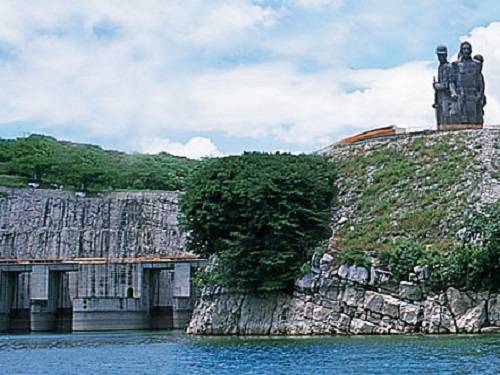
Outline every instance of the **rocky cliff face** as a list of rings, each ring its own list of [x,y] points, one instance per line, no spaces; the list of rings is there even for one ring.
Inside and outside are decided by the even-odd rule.
[[[86,198],[77,197],[74,193],[45,190],[17,189],[0,188],[0,259],[59,259],[96,257],[113,258],[151,256],[172,256],[189,255],[184,249],[185,237],[178,225],[178,192],[123,192],[102,194],[96,197]]]
[[[432,294],[427,291],[425,281],[393,283],[389,280],[384,272],[372,268],[371,272],[362,267],[350,266],[342,266],[338,268],[308,274],[296,282],[294,295],[276,294],[258,296],[235,294],[229,293],[220,288],[205,288],[194,312],[188,331],[192,334],[215,335],[231,334],[250,335],[314,335],[337,334],[382,334],[425,333],[500,333],[500,293],[478,293],[466,292],[451,288],[440,294]]]

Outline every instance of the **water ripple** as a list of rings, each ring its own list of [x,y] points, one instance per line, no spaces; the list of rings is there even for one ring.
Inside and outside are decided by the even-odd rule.
[[[116,374],[128,372],[136,374],[288,374],[371,374],[500,374],[500,336],[438,336],[292,338],[262,338],[190,337],[181,332],[170,331],[166,332],[149,332],[49,335],[18,335],[0,336],[0,373],[5,374],[29,373],[38,374],[86,374],[91,373]]]

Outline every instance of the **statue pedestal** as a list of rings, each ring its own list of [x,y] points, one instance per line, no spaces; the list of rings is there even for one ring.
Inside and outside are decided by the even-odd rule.
[[[438,130],[457,130],[476,129],[483,129],[483,124],[438,124],[437,127]]]

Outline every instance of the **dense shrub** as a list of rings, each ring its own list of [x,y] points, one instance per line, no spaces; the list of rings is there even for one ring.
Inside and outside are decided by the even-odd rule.
[[[473,289],[500,289],[500,202],[487,207],[483,212],[477,212],[469,216],[466,220],[466,229],[463,235],[463,246],[455,251],[451,258],[450,267],[450,272],[453,283],[457,285]]]
[[[393,250],[386,253],[381,257],[383,261],[389,268],[397,280],[405,280],[416,265],[422,265],[426,264],[430,266],[432,286],[436,289],[441,289],[451,286],[479,290],[500,290],[500,202],[487,207],[484,211],[471,213],[465,220],[465,229],[458,244],[450,247],[444,252],[440,252],[430,246],[426,247],[414,241],[403,241]]]
[[[308,261],[313,249],[330,235],[330,209],[334,193],[334,174],[332,164],[323,157],[309,155],[295,156],[288,154],[268,154],[248,153],[243,155],[203,161],[186,182],[186,190],[181,201],[184,224],[190,233],[188,247],[196,253],[205,256],[217,253],[219,257],[218,265],[211,278],[220,284],[237,290],[265,291],[290,289],[303,264]]]
[[[401,242],[393,249],[387,253],[387,265],[397,280],[402,280],[407,279],[410,272],[413,272],[414,267],[426,262],[427,259],[426,254],[426,248],[421,244],[415,241],[410,240],[406,240]]]
[[[348,248],[341,252],[341,263],[348,265],[355,265],[362,266],[368,268],[371,266],[371,261],[366,254],[366,253],[360,250],[352,248]]]

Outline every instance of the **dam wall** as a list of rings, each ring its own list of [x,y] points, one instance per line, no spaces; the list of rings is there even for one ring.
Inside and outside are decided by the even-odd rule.
[[[196,293],[191,281],[194,271],[203,261],[185,250],[185,236],[178,224],[178,192],[129,192],[107,193],[89,197],[69,192],[29,189],[13,189],[0,187],[0,331],[70,331],[184,328],[190,320]]]
[[[49,190],[0,188],[0,259],[60,259],[83,258],[116,258],[154,256],[182,256],[188,254],[184,249],[185,236],[180,230],[178,224],[178,202],[179,194],[175,192],[122,192],[101,194],[94,197],[79,197],[76,193]]]

